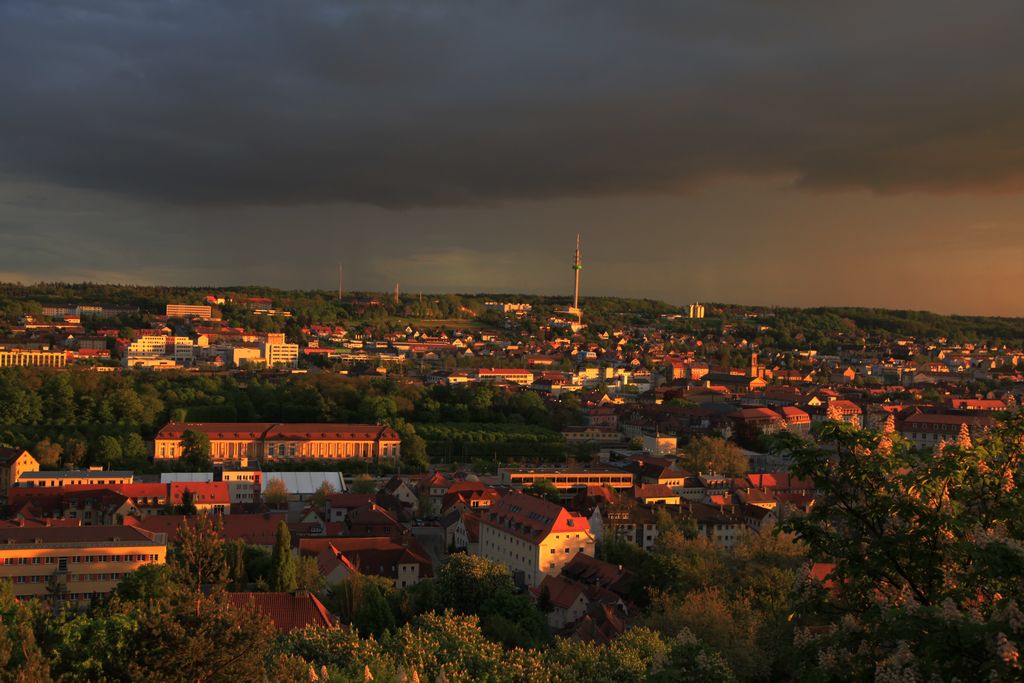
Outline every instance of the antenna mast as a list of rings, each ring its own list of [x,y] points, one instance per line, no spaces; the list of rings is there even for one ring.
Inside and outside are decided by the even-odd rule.
[[[580,233],[577,234],[575,255],[573,264],[574,278],[574,292],[573,311],[577,315],[577,320],[581,325],[582,313],[579,307],[579,291],[580,271],[582,267],[580,248]]]

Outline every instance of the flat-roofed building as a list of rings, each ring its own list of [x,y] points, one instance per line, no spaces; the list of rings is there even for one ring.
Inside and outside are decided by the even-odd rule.
[[[485,558],[507,566],[518,584],[532,587],[540,584],[546,576],[556,576],[578,553],[593,557],[595,540],[586,518],[567,510],[562,506],[533,496],[522,494],[508,494],[481,512],[479,554]]]
[[[124,576],[144,565],[166,563],[166,537],[129,526],[34,526],[0,528],[0,578],[11,581],[14,595],[18,599],[62,599],[75,604],[84,605],[113,591]]]
[[[583,489],[590,485],[605,486],[617,489],[631,489],[634,484],[634,475],[630,472],[612,468],[563,468],[554,467],[525,469],[513,468],[500,468],[498,472],[499,476],[499,484],[515,488],[527,488],[539,481],[548,481],[558,489],[563,490]]]
[[[16,484],[19,487],[57,487],[91,485],[120,484],[128,484],[133,483],[134,476],[132,471],[94,470],[52,471],[27,471],[21,474]]]
[[[212,307],[207,305],[175,304],[167,303],[165,313],[167,317],[192,317],[207,320],[212,318]]]
[[[60,368],[66,366],[66,353],[62,351],[54,351],[19,349],[0,350],[0,368],[7,367],[27,367],[31,366]]]
[[[298,366],[299,348],[297,344],[287,343],[283,342],[277,343],[268,342],[261,344],[262,357],[268,369],[269,368],[281,367],[294,368]]]
[[[475,371],[475,378],[479,381],[496,381],[501,380],[510,382],[524,386],[530,386],[534,381],[534,373],[528,370],[515,368],[481,368]]]
[[[400,457],[401,438],[395,430],[385,425],[316,423],[283,424],[273,423],[179,423],[171,422],[161,429],[155,437],[154,456],[156,460],[181,458],[183,454],[182,439],[186,431],[195,431],[204,434],[210,439],[212,460],[217,461],[311,459],[316,460],[339,460],[360,459],[365,460],[396,459]]]

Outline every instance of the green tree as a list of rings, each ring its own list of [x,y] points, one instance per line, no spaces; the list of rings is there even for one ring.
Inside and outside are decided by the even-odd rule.
[[[395,619],[390,606],[385,596],[388,591],[389,586],[382,586],[379,582],[362,580],[358,583],[358,593],[352,618],[352,624],[362,634],[378,637],[395,628]]]
[[[212,469],[211,448],[210,438],[205,433],[193,430],[186,430],[182,436],[182,460],[190,467],[197,471],[207,471]]]
[[[551,481],[544,479],[535,481],[525,492],[536,497],[541,498],[554,503],[561,504],[561,497],[559,491]]]
[[[359,474],[353,481],[350,487],[351,492],[362,494],[374,494],[377,490],[376,480],[371,476],[367,474]]]
[[[878,676],[943,680],[1013,680],[1024,674],[1016,647],[1024,635],[1018,600],[1024,593],[1024,574],[1019,571],[1024,539],[1024,414],[1001,415],[995,428],[963,447],[949,445],[933,454],[889,435],[858,430],[847,424],[826,421],[815,430],[816,444],[786,444],[793,454],[795,474],[813,479],[818,490],[815,504],[808,515],[789,519],[783,527],[796,533],[807,545],[813,560],[832,565],[828,591],[811,582],[798,614],[802,633],[796,676],[807,680],[865,680]],[[831,653],[827,661],[810,654],[823,651]]]
[[[60,463],[60,459],[63,449],[60,444],[53,442],[47,437],[36,443],[32,450],[32,455],[38,460],[41,467],[46,468],[54,468],[58,467]]]
[[[305,556],[299,558],[296,563],[296,575],[297,589],[317,593],[323,589],[325,582],[323,575],[322,576],[316,556]]]
[[[226,553],[228,560],[229,568],[228,577],[231,589],[237,591],[242,591],[247,589],[249,582],[245,558],[246,544],[244,540],[238,539],[228,545]]]
[[[282,520],[278,526],[275,539],[275,543],[272,554],[270,580],[270,587],[272,591],[291,592],[296,590],[298,586],[296,559],[291,546],[291,537],[286,523]]]
[[[74,421],[76,413],[75,394],[66,372],[57,372],[48,376],[44,381],[40,390],[40,394],[46,417],[50,420],[60,423],[70,423]]]
[[[647,678],[648,683],[703,683],[708,680],[722,683],[735,683],[736,677],[729,665],[722,655],[694,636],[688,629],[684,629],[669,643],[670,648],[663,668]]]
[[[164,682],[195,681],[264,680],[266,662],[277,632],[267,618],[249,606],[235,607],[228,600],[226,592],[219,591],[207,596],[202,594],[184,599],[176,598],[153,604],[137,603],[132,606],[132,614],[138,625],[132,639],[133,647],[131,655],[120,662],[123,680]]]
[[[49,659],[39,646],[33,627],[33,616],[29,605],[17,601],[14,597],[10,582],[3,578],[0,582],[0,681],[24,683],[47,683],[51,680]]]
[[[119,464],[122,457],[122,451],[120,441],[115,437],[107,435],[101,435],[96,443],[93,459],[94,463],[110,466]]]
[[[514,585],[511,575],[505,566],[479,556],[458,553],[448,557],[442,566],[436,580],[438,607],[443,608],[450,608],[465,614],[474,614],[487,599],[498,594],[514,594]]]
[[[175,574],[176,564],[146,564],[129,573],[119,582],[115,592],[116,596],[125,601],[140,601],[167,599],[178,586],[175,582]]]
[[[310,502],[317,510],[322,511],[326,509],[328,498],[337,492],[331,484],[325,480],[312,495]]]
[[[227,565],[225,555],[225,543],[222,536],[222,523],[220,518],[206,513],[201,513],[194,517],[186,518],[179,527],[177,540],[172,557],[173,576],[177,582],[198,594],[204,587],[220,588],[225,585],[227,578]]]
[[[135,432],[131,432],[122,436],[120,440],[123,460],[130,463],[144,464],[148,454],[147,448],[141,435]]]
[[[680,459],[681,465],[685,470],[693,472],[712,472],[734,477],[742,476],[747,473],[748,465],[747,458],[739,447],[723,439],[715,437],[697,437],[686,446]]]
[[[262,500],[269,506],[273,508],[281,508],[287,505],[289,494],[287,487],[283,480],[279,478],[270,478],[267,483],[266,487],[262,493]]]
[[[413,472],[425,472],[430,466],[430,460],[427,451],[427,441],[418,435],[413,433],[402,437],[401,448],[401,459],[405,470]]]

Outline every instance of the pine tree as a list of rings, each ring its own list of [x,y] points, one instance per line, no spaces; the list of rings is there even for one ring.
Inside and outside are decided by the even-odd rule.
[[[233,590],[244,590],[248,582],[244,556],[245,550],[245,542],[239,539],[232,544],[230,576],[231,585]]]
[[[297,581],[296,560],[291,548],[290,532],[285,522],[281,521],[278,527],[272,555],[270,585],[272,591],[291,592],[297,590]]]

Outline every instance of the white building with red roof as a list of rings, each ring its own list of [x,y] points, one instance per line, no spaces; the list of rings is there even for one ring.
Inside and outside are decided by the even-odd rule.
[[[507,566],[519,585],[535,586],[541,583],[545,576],[555,576],[579,553],[593,557],[595,540],[586,518],[557,504],[525,494],[508,494],[482,512],[480,526],[479,555]]]

